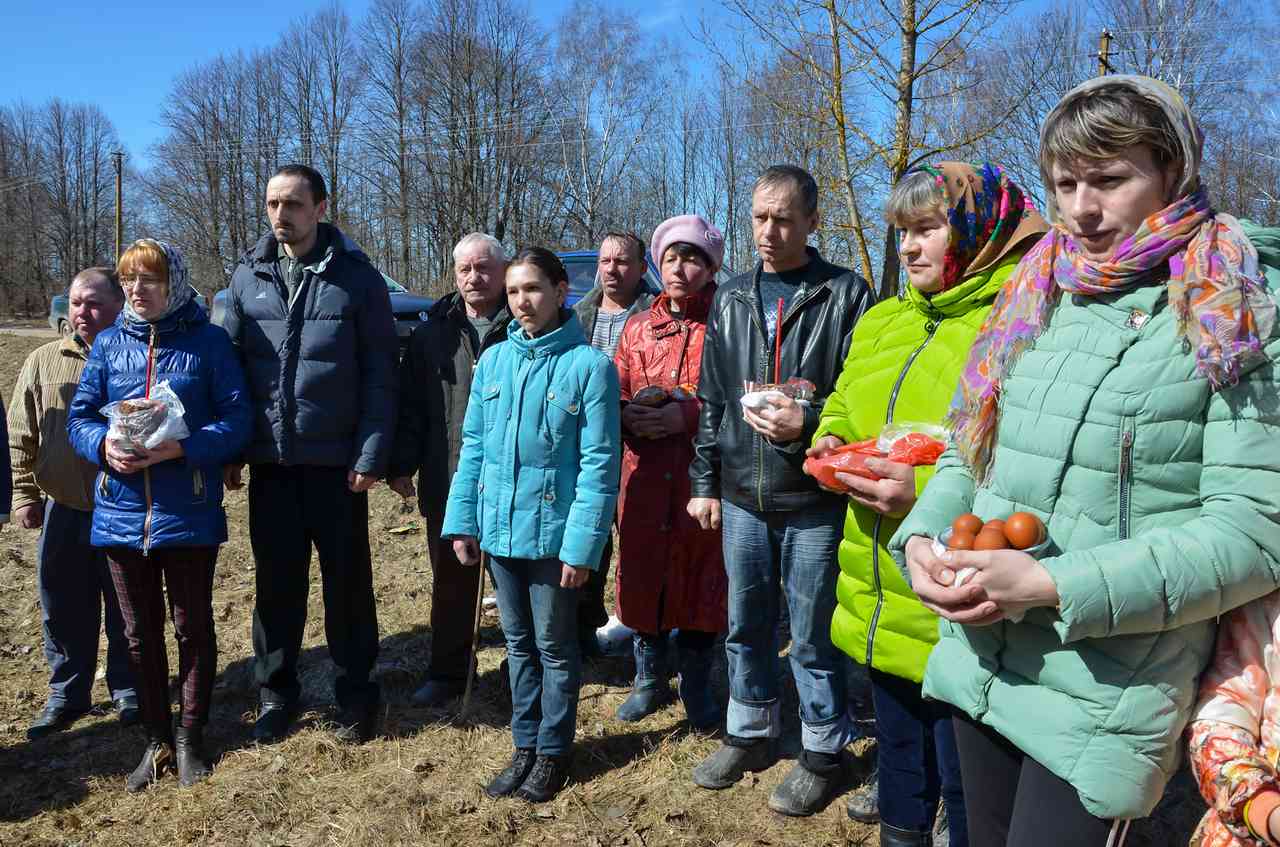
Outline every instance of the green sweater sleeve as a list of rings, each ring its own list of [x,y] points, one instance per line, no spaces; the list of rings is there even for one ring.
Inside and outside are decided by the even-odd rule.
[[[1123,540],[1042,560],[1059,590],[1061,619],[1054,624],[1064,643],[1086,638],[1157,632],[1213,618],[1275,590],[1280,581],[1280,416],[1274,397],[1280,396],[1280,379],[1274,363],[1280,355],[1280,339],[1268,344],[1269,361],[1250,372],[1238,384],[1213,393],[1206,410],[1200,483],[1200,513],[1192,519]]]

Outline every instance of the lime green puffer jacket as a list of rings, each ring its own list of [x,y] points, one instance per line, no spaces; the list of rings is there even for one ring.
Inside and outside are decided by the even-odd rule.
[[[995,296],[1016,266],[1019,254],[1004,263],[930,299],[908,286],[906,295],[877,304],[858,321],[842,373],[823,410],[815,440],[833,434],[848,443],[877,436],[887,422],[942,423],[973,341],[988,314]],[[928,656],[938,637],[938,618],[920,603],[888,554],[886,544],[901,523],[850,501],[839,548],[838,604],[831,625],[832,642],[857,661],[881,671],[920,683]],[[916,486],[919,494],[933,475],[933,466],[917,467]]]
[[[1213,393],[1180,340],[1164,286],[1157,284],[1110,296],[1062,298],[1046,330],[1016,364],[1003,387],[998,440],[988,483],[980,488],[953,450],[944,454],[930,483],[889,545],[900,566],[907,538],[938,533],[966,510],[988,519],[1027,509],[1045,519],[1053,545],[1042,563],[1057,584],[1059,607],[1032,609],[1021,622],[972,628],[943,621],[924,679],[924,695],[950,703],[997,732],[1076,789],[1087,811],[1101,818],[1135,818],[1149,815],[1178,764],[1183,730],[1195,699],[1197,678],[1211,656],[1217,616],[1276,589],[1280,581],[1280,372],[1280,335],[1268,340],[1268,360],[1251,368],[1236,385]]]

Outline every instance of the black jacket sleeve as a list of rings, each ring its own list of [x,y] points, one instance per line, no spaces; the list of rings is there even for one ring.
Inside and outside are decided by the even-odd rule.
[[[395,423],[397,386],[396,379],[398,344],[388,290],[377,270],[370,265],[365,265],[366,292],[363,302],[356,314],[357,352],[361,383],[359,387],[360,405],[360,419],[356,433],[352,470],[358,473],[380,476],[385,472],[393,445]]]
[[[394,441],[388,473],[390,479],[411,476],[419,471],[425,459],[425,447],[429,429],[429,421],[424,402],[425,393],[422,389],[431,370],[430,351],[425,334],[428,328],[423,324],[415,328],[400,366],[398,410]]]
[[[694,440],[694,456],[689,471],[691,482],[691,497],[720,498],[720,455],[719,432],[727,401],[724,386],[727,365],[724,354],[724,343],[720,330],[721,295],[719,291],[714,296],[704,341],[698,388],[698,394],[701,404],[698,427]]]

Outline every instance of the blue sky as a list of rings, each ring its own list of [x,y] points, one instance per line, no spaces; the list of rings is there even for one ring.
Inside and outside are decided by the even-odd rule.
[[[55,4],[33,0],[0,0],[0,31],[6,35],[0,54],[0,106],[21,100],[37,105],[52,97],[99,104],[113,121],[126,148],[137,162],[161,133],[154,121],[175,77],[186,68],[222,53],[268,46],[296,19],[325,5],[321,0],[284,3],[238,0],[198,3],[151,0],[120,0],[114,3],[89,0],[64,0]],[[611,0],[611,4],[634,12],[644,27],[668,29],[686,16],[717,8],[713,0]],[[569,0],[538,0],[529,5],[543,21],[554,21],[569,4]],[[363,18],[370,0],[345,0],[344,7],[356,22]]]

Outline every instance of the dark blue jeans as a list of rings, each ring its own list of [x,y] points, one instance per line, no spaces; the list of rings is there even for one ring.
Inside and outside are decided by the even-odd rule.
[[[844,504],[793,512],[755,512],[722,501],[723,551],[729,586],[726,649],[730,687],[726,726],[728,734],[742,738],[777,738],[781,729],[777,624],[780,595],[785,597],[789,613],[791,640],[789,660],[799,699],[803,749],[819,753],[837,753],[854,738],[847,710],[844,668],[847,658],[831,642],[830,627],[836,603],[837,547],[841,535]]]
[[[870,675],[876,714],[877,751],[879,774],[879,808],[882,821],[897,828],[915,832],[932,831],[940,797],[945,800],[951,847],[968,847],[967,822],[960,767],[950,705],[922,698],[921,684],[872,669]]]
[[[99,653],[99,636],[104,617],[107,640],[106,683],[113,699],[137,694],[119,603],[108,567],[105,552],[90,545],[92,513],[79,511],[47,499],[37,550],[37,584],[41,608],[44,651],[50,669],[49,704],[78,709],[89,709]]]
[[[536,749],[539,754],[560,756],[570,752],[575,732],[581,673],[581,659],[577,631],[578,589],[560,588],[561,563],[553,559],[540,560],[510,559],[494,556],[489,558],[506,645],[513,710],[511,726],[515,748]]]

